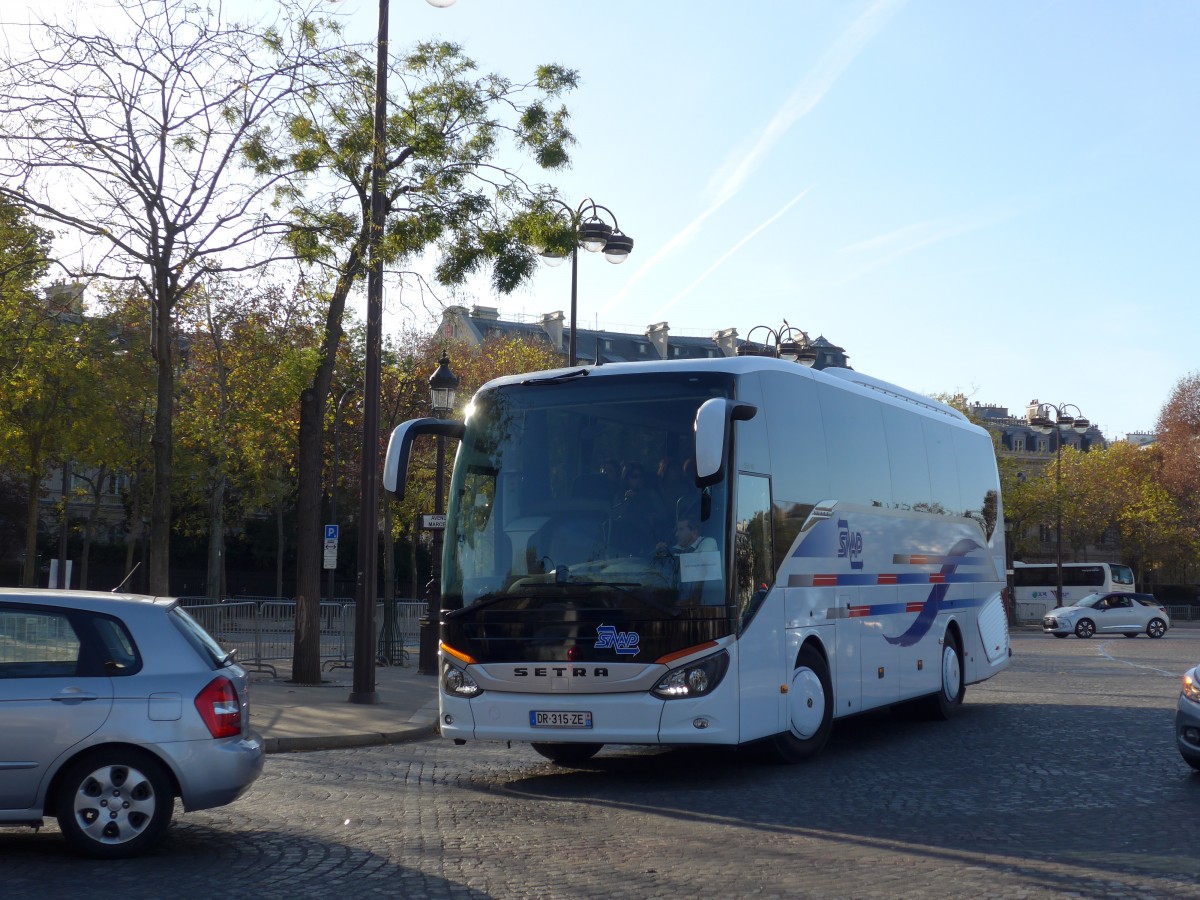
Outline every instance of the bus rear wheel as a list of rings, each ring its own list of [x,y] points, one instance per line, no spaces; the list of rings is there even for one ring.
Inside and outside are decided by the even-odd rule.
[[[557,764],[564,765],[569,765],[581,763],[595,756],[604,745],[600,743],[547,743],[535,742],[530,745],[539,755]]]
[[[788,730],[770,739],[772,752],[779,761],[790,764],[805,761],[818,755],[827,742],[832,730],[834,704],[830,671],[825,658],[811,645],[806,644],[799,652],[788,692]]]

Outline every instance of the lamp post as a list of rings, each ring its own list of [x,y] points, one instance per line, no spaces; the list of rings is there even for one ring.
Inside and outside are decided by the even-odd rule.
[[[1034,430],[1042,434],[1048,435],[1057,431],[1056,438],[1056,522],[1057,602],[1061,605],[1063,601],[1062,508],[1061,481],[1061,451],[1063,434],[1072,430],[1082,435],[1090,428],[1091,422],[1082,416],[1081,410],[1073,404],[1057,404],[1041,403],[1035,399],[1027,407],[1027,424]],[[1073,408],[1078,415],[1073,416],[1068,413]]]
[[[621,232],[615,216],[608,208],[597,204],[589,198],[583,200],[575,210],[556,198],[549,198],[549,202],[557,205],[569,220],[571,245],[567,254],[558,248],[547,248],[540,255],[547,265],[558,266],[569,253],[572,267],[568,364],[573,367],[577,361],[577,270],[578,250],[580,246],[591,252],[604,251],[606,260],[614,264],[623,263],[628,257],[633,247],[634,240]],[[598,215],[601,210],[613,220],[611,226]]]
[[[354,703],[373,704],[379,700],[375,687],[375,608],[377,596],[377,543],[379,484],[379,426],[382,343],[382,260],[379,249],[385,226],[384,199],[380,184],[386,164],[387,68],[389,0],[379,0],[370,205],[371,218],[368,271],[365,364],[363,388],[363,412],[358,561],[354,645],[353,685],[349,700]],[[434,7],[450,6],[455,0],[426,0]]]
[[[427,611],[421,626],[418,665],[418,674],[436,675],[440,618],[440,603],[444,528],[434,528],[433,535],[431,578],[427,592]],[[432,410],[434,418],[447,418],[452,412],[459,379],[452,371],[447,353],[443,350],[437,368],[429,380]],[[436,446],[435,497],[434,515],[444,514],[445,437],[439,433]]]

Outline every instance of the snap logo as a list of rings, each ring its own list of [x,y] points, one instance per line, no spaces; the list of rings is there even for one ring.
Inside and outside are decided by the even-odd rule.
[[[600,624],[597,628],[597,640],[595,646],[596,650],[611,649],[620,655],[638,655],[640,636],[635,632],[618,632],[614,626]]]
[[[863,538],[861,532],[849,530],[847,520],[838,520],[839,539],[838,558],[849,558],[852,569],[863,569],[862,553],[863,549]]]

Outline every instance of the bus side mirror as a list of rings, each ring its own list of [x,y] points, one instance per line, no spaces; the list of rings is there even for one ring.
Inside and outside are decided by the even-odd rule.
[[[422,418],[407,421],[396,427],[390,436],[384,462],[383,477],[383,487],[395,495],[397,500],[403,499],[412,442],[419,435],[440,435],[461,441],[465,430],[465,424],[461,421],[430,418]]]
[[[722,479],[727,464],[733,421],[745,421],[753,418],[757,413],[757,407],[751,404],[738,402],[722,398],[713,398],[704,402],[697,411],[695,422],[695,478],[697,486],[703,487],[716,483]]]

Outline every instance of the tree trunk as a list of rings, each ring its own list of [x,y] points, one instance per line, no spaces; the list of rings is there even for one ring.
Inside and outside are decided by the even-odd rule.
[[[80,556],[80,566],[79,587],[82,591],[89,589],[89,574],[90,550],[99,518],[102,503],[103,489],[107,476],[107,470],[106,466],[101,467],[91,483],[92,491],[92,505],[83,529],[83,541]]]
[[[396,595],[395,546],[395,540],[393,534],[393,505],[387,496],[381,494],[381,501],[383,516],[383,537],[382,560],[383,582],[383,601],[389,604],[393,603]]]
[[[206,584],[206,596],[219,601],[224,597],[222,573],[224,553],[224,522],[223,513],[226,478],[220,473],[215,479],[208,503],[209,521]]]
[[[25,544],[25,559],[21,583],[23,587],[37,587],[37,531],[39,511],[40,479],[37,475],[32,474],[28,477],[27,486]]]
[[[320,585],[323,534],[321,520],[324,401],[327,395],[327,390],[307,388],[301,394],[299,428],[299,474],[297,524],[296,617],[292,680],[300,684],[319,684],[321,679],[319,619]]]
[[[157,277],[156,294],[152,299],[156,316],[154,331],[154,357],[157,363],[157,386],[155,419],[152,441],[154,470],[151,509],[151,526],[148,568],[148,592],[153,595],[166,595],[170,593],[169,580],[169,566],[171,515],[171,477],[173,444],[173,404],[174,382],[171,341],[171,304],[166,284],[167,273],[164,269]]]
[[[283,580],[285,545],[284,514],[283,500],[281,496],[277,501],[276,507],[277,541],[276,566],[276,589],[275,596],[283,597]]]

